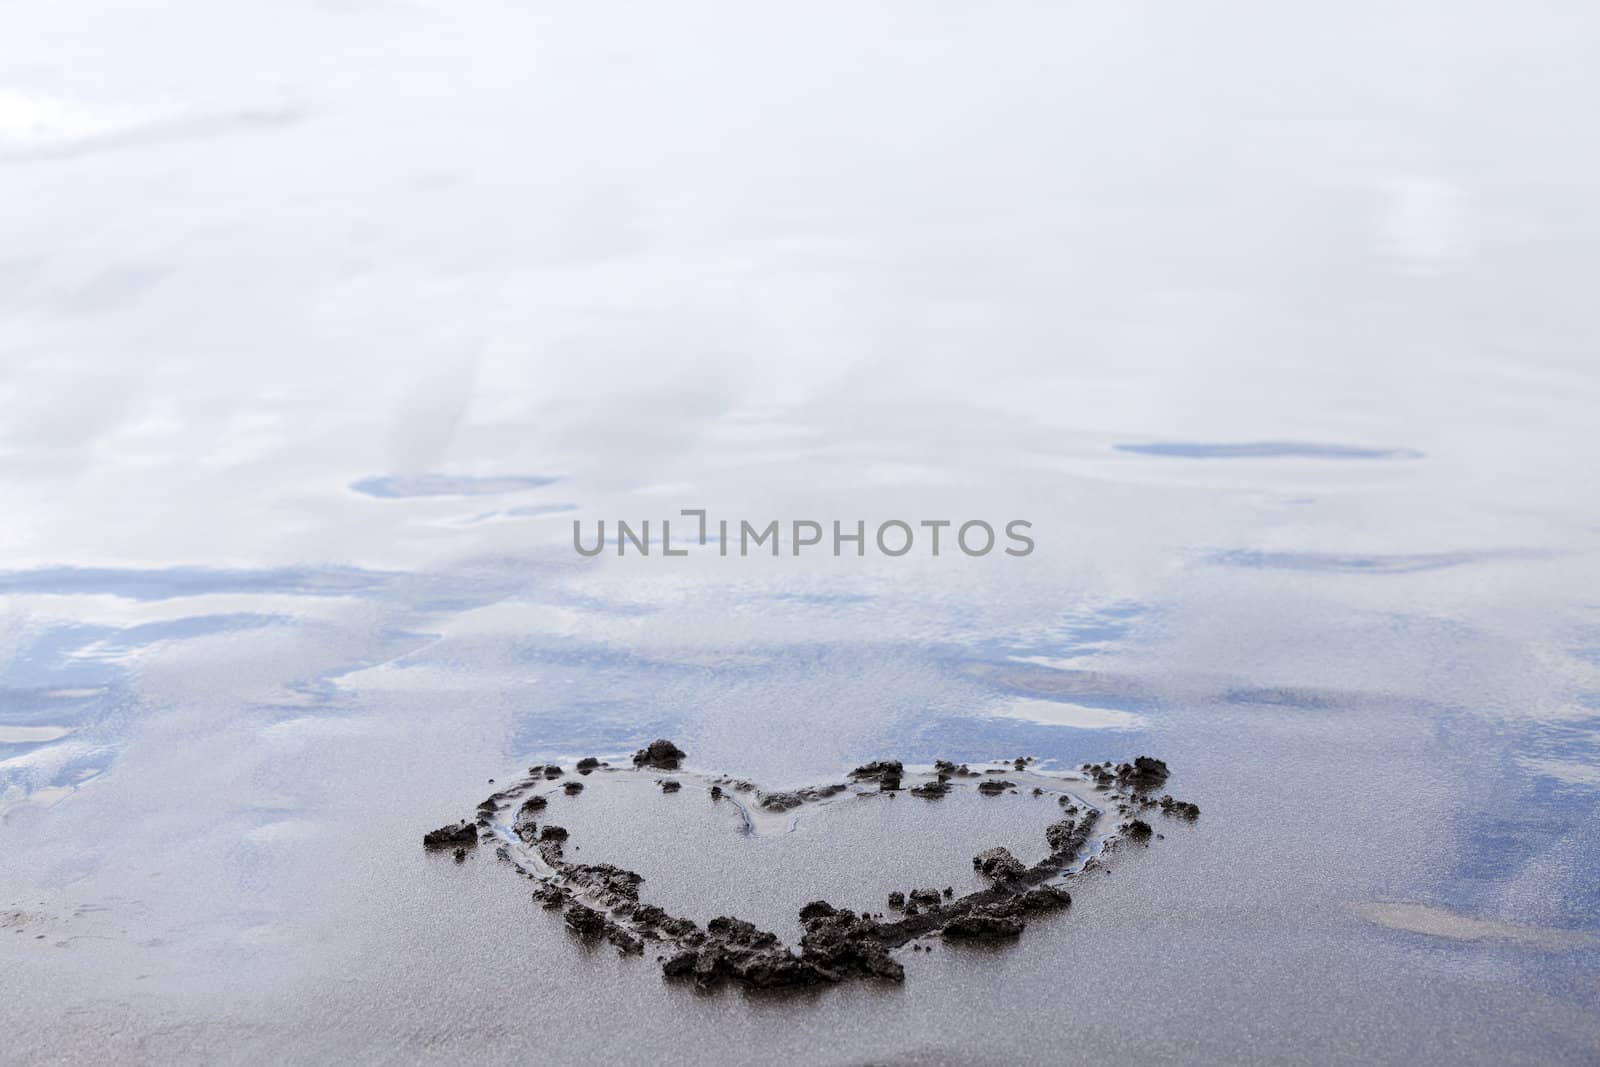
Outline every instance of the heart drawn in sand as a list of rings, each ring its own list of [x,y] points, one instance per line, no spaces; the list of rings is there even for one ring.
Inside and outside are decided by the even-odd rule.
[[[426,848],[452,849],[459,863],[482,841],[493,840],[497,856],[537,885],[532,896],[548,910],[562,910],[566,926],[586,940],[609,942],[624,954],[641,954],[654,942],[665,974],[709,986],[729,979],[756,988],[795,988],[859,977],[903,981],[904,969],[893,953],[909,944],[918,952],[931,937],[950,941],[1015,939],[1033,914],[1069,908],[1071,881],[1098,867],[1124,842],[1145,843],[1157,835],[1145,816],[1193,821],[1199,807],[1157,793],[1170,773],[1164,761],[1144,756],[1123,764],[1086,764],[1073,772],[1043,770],[1029,757],[978,766],[941,761],[923,769],[884,759],[860,765],[842,781],[792,790],[764,791],[748,780],[681,769],[687,755],[670,741],[658,740],[635,754],[631,766],[613,766],[591,756],[577,762],[573,778],[558,763],[533,767],[526,778],[480,802],[475,820],[441,828],[423,836]],[[888,893],[888,913],[857,912],[815,899],[799,910],[801,937],[794,948],[748,921],[723,915],[701,925],[646,900],[642,875],[612,864],[576,859],[580,845],[559,821],[562,804],[581,803],[586,790],[647,789],[666,795],[696,790],[712,804],[730,807],[746,835],[785,834],[806,814],[828,806],[906,795],[933,804],[967,789],[980,798],[1023,794],[1055,806],[1054,817],[1030,851],[994,846],[952,860],[969,864],[984,885],[962,895],[931,887]]]

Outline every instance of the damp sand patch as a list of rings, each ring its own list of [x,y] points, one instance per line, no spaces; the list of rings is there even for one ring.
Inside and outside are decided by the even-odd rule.
[[[868,762],[836,780],[792,789],[767,789],[743,778],[682,769],[683,753],[668,742],[656,742],[627,766],[586,759],[574,767],[543,765],[482,801],[473,817],[428,833],[424,843],[463,862],[486,851],[533,884],[532,901],[583,940],[609,943],[624,955],[651,955],[667,976],[710,986],[729,981],[756,988],[798,988],[857,978],[903,981],[898,952],[931,951],[935,944],[1015,941],[1032,921],[1061,921],[1070,905],[1073,880],[1106,864],[1119,847],[1144,846],[1168,827],[1198,818],[1198,808],[1163,793],[1169,769],[1158,759],[1086,765],[1074,771],[1043,770],[1029,759],[913,767],[891,760]]]
[[[1600,938],[1588,931],[1524,925],[1474,917],[1441,907],[1411,902],[1367,902],[1350,905],[1350,911],[1359,918],[1385,928],[1437,938],[1462,942],[1491,941],[1550,951],[1600,948]]]

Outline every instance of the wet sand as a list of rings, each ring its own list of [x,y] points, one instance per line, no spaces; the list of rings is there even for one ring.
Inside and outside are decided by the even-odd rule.
[[[1596,1037],[1582,1004],[1593,948],[1445,939],[1372,922],[1349,908],[1349,877],[1369,879],[1373,896],[1394,896],[1405,872],[1387,843],[1400,842],[1416,872],[1439,852],[1426,799],[1446,783],[1424,777],[1385,789],[1355,790],[1337,766],[1292,781],[1263,774],[1242,790],[1236,766],[1221,760],[1188,772],[1176,758],[1173,787],[1206,800],[1201,820],[1163,828],[1158,848],[1124,850],[1105,874],[1076,880],[1069,912],[1037,922],[1006,948],[939,943],[932,953],[900,953],[905,982],[832,985],[778,1001],[733,989],[707,995],[663,978],[657,966],[578,937],[530,899],[530,885],[482,849],[465,863],[417,847],[420,830],[489,788],[464,757],[449,747],[425,757],[408,743],[343,774],[354,789],[382,796],[271,845],[273,879],[248,883],[248,854],[235,853],[229,883],[196,882],[192,872],[214,870],[218,836],[142,844],[99,884],[158,886],[138,896],[91,892],[98,879],[41,898],[6,953],[32,976],[7,1009],[20,1057],[37,1060],[107,1049],[132,1058],[316,1059],[336,1055],[521,1061],[527,1047],[563,1047],[575,1058],[635,1060],[683,1054],[740,1062],[978,1061],[1001,1053],[1018,1062],[1056,1062],[1062,1040],[1173,1061],[1209,1056],[1269,1062],[1318,1046],[1338,1060],[1455,1052],[1468,1059],[1584,1060]],[[802,869],[819,895],[868,908],[884,891],[937,883],[947,849],[927,847],[916,831],[967,846],[1002,841],[1013,811],[1047,804],[1024,793],[984,799],[975,792],[941,801],[895,800],[874,805],[893,822],[849,827],[849,840],[905,845],[904,861],[819,870],[803,829],[768,840],[803,846],[787,865],[729,861],[750,844],[727,814],[729,852],[664,825],[667,864],[648,869],[649,847],[638,848],[652,889],[695,918],[731,910],[775,921],[792,903],[768,892]],[[556,800],[577,837],[628,823],[584,806],[607,796],[588,790]],[[302,775],[343,757],[301,749]],[[653,808],[708,797],[648,794]],[[409,722],[426,738],[427,702],[419,702]],[[72,855],[70,823],[52,851]],[[1331,844],[1342,879],[1326,879]],[[87,815],[98,794],[86,789],[78,800]],[[605,840],[605,857],[634,859]]]
[[[148,12],[24,0],[7,6],[0,120],[0,1060],[45,1062],[920,1063],[1594,1063],[1600,1056],[1600,648],[1593,208],[1594,17],[1577,10],[1206,10],[813,5],[792,17],[721,5],[294,4]],[[418,840],[541,764],[619,759],[664,736],[690,753],[687,773],[740,777],[777,792],[842,781],[863,761],[1037,757],[1041,774],[1154,753],[1198,821],[1148,820],[1164,839],[1124,850],[1008,943],[895,948],[904,981],[848,980],[780,994],[666,979],[658,961],[584,941],[484,846],[461,861]],[[888,893],[983,887],[971,859],[995,845],[1033,863],[1049,803],[1020,791],[807,808],[792,833],[738,835],[735,811],[685,783],[676,794],[557,788],[576,858],[598,851],[701,927],[729,910],[798,945],[809,900],[889,914]],[[749,519],[1029,519],[1039,549],[1027,558],[576,557],[570,527],[698,508]],[[637,827],[675,809],[707,817]]]

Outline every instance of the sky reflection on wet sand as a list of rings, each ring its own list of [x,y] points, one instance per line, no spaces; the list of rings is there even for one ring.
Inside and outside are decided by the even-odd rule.
[[[1495,14],[1280,17],[1018,10],[1004,18],[913,10],[814,10],[803,22],[690,4],[682,12],[290,4],[259,24],[198,7],[163,25],[111,9],[67,33],[58,7],[24,2],[7,16],[14,61],[0,78],[0,488],[0,970],[28,977],[0,1014],[22,1059],[130,1050],[154,1058],[458,1058],[510,1062],[532,1046],[638,1060],[661,1032],[708,1060],[974,1058],[1004,1039],[1011,1059],[1045,1062],[1063,1040],[1150,1059],[1279,1062],[1315,1047],[1332,1059],[1594,1060],[1600,804],[1600,569],[1588,204],[1598,162],[1583,126],[1589,26]],[[903,990],[842,989],[782,1007],[665,988],[652,965],[583,954],[486,855],[459,867],[417,849],[420,831],[468,812],[494,778],[546,759],[626,752],[657,735],[678,739],[698,766],[798,786],[874,757],[1078,761],[1157,753],[1205,816],[1082,893],[1071,917],[999,956],[917,958]],[[1039,547],[1029,558],[577,558],[570,522],[673,515],[683,506],[748,518],[1029,518]],[[1138,1011],[1131,1029],[1062,984],[1083,974]]]

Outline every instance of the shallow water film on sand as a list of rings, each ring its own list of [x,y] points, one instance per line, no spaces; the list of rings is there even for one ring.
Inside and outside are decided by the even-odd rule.
[[[0,1060],[8,1062],[455,1062],[962,1063],[985,1061],[1592,1063],[1600,1058],[1600,433],[1597,429],[1594,14],[1572,7],[1339,5],[1339,9],[822,6],[306,2],[137,8],[21,1],[0,17]],[[876,533],[898,519],[919,539],[904,556],[880,551]],[[955,540],[969,520],[992,525],[996,549],[969,555]],[[735,552],[742,519],[776,540]],[[870,542],[833,552],[835,519]]]

